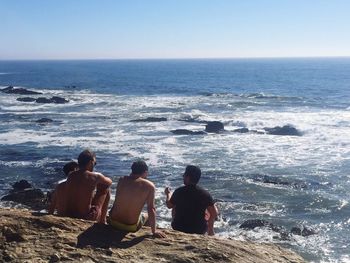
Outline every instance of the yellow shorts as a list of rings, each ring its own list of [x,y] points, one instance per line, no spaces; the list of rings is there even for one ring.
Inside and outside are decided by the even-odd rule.
[[[139,230],[145,223],[146,219],[144,215],[142,214],[140,214],[138,221],[136,224],[130,225],[118,222],[117,220],[111,219],[109,216],[108,221],[108,223],[114,228],[118,230],[129,232],[135,232]]]

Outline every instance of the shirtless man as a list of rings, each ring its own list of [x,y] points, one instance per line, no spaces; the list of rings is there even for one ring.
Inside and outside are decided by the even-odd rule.
[[[109,188],[112,183],[111,179],[99,173],[93,172],[94,167],[96,164],[96,157],[94,153],[89,150],[84,150],[78,157],[79,170],[71,173],[68,177],[66,187],[66,216],[95,221],[99,223],[106,223],[106,216],[110,197]],[[95,189],[96,191],[94,196]]]
[[[199,167],[191,165],[188,165],[183,176],[184,186],[176,189],[172,195],[168,186],[165,190],[167,208],[173,208],[173,215],[172,228],[181,232],[190,233],[214,235],[214,229],[213,225],[218,213],[217,209],[211,196],[207,191],[197,185],[201,176],[201,171]]]
[[[57,209],[57,214],[60,216],[65,216],[66,198],[66,180],[59,182],[55,189],[52,193],[50,193],[52,197],[49,205],[48,212],[49,214],[53,214]],[[64,165],[63,170],[66,176],[67,176],[71,173],[79,169],[78,163],[74,161],[71,161]]]
[[[130,232],[135,232],[141,228],[147,220],[151,228],[154,237],[165,237],[164,233],[156,230],[156,214],[154,201],[155,197],[155,187],[153,183],[146,179],[148,174],[148,167],[144,161],[138,161],[133,163],[131,167],[132,173],[128,176],[123,177],[119,179],[116,192],[115,201],[110,212],[109,224],[119,230]],[[148,217],[141,212],[146,202],[147,203]]]

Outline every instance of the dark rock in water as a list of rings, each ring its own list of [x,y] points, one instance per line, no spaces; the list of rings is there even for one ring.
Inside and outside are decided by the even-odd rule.
[[[280,239],[284,240],[288,240],[290,238],[290,234],[285,228],[281,226],[277,226],[265,220],[259,219],[250,219],[252,220],[247,220],[241,224],[239,228],[248,230],[252,230],[256,228],[257,227],[266,227],[270,229],[275,232],[279,233],[280,235]]]
[[[17,101],[26,102],[32,102],[36,101],[36,99],[31,97],[21,97],[16,99]]]
[[[193,131],[185,129],[175,129],[177,130],[172,130],[171,132],[176,135],[203,135],[207,133],[203,131]]]
[[[317,234],[317,231],[314,230],[306,227],[305,226],[301,229],[300,227],[294,227],[291,229],[291,233],[295,235],[306,236],[308,236]]]
[[[36,122],[41,124],[46,123],[53,122],[53,120],[48,118],[42,118],[36,121]]]
[[[253,176],[253,180],[259,182],[270,184],[278,185],[289,186],[298,189],[305,189],[309,186],[304,181],[295,179],[292,181],[293,180],[287,181],[286,179],[273,176],[257,174]]]
[[[0,90],[3,92],[9,94],[16,94],[27,95],[42,94],[42,93],[34,91],[29,90],[22,88],[14,88],[13,86],[9,86],[6,88]]]
[[[40,98],[36,99],[36,103],[50,103],[61,104],[68,103],[69,101],[63,98],[55,96],[53,96],[53,97],[49,99],[44,97],[38,97]]]
[[[68,103],[69,101],[61,97],[55,96],[54,95],[51,99],[52,102],[57,104],[61,104]]]
[[[251,230],[257,227],[270,227],[272,224],[269,222],[265,220],[257,219],[249,219],[251,220],[247,220],[242,223],[239,228],[244,229],[251,229]]]
[[[33,187],[29,182],[25,180],[20,181],[13,184],[13,189],[6,195],[1,198],[1,201],[11,201],[26,205],[34,209],[38,209],[40,210],[46,208],[45,199],[45,195],[42,191],[42,190],[34,188]]]
[[[300,136],[302,135],[300,131],[298,131],[295,127],[288,125],[282,126],[284,127],[277,126],[273,128],[269,128],[265,127],[264,129],[268,134],[275,135],[279,135],[296,136]]]
[[[15,182],[12,186],[13,187],[12,191],[19,191],[24,190],[28,188],[32,188],[32,185],[26,180],[20,180],[19,182]]]
[[[40,97],[36,99],[36,103],[54,103],[51,101],[52,100],[44,97]]]
[[[131,122],[160,122],[167,121],[167,118],[161,117],[149,117],[145,119],[141,119],[131,120]]]
[[[249,131],[249,129],[247,128],[241,128],[233,130],[233,132],[244,133],[250,132]]]
[[[6,195],[1,198],[1,201],[11,201],[23,204],[30,207],[34,209],[43,209],[46,207],[45,202],[45,196],[43,192],[39,189],[29,188],[27,189],[18,191],[14,191]]]
[[[224,124],[218,121],[210,121],[212,122],[208,122],[205,129],[206,132],[215,133],[219,133],[219,132],[224,130]]]

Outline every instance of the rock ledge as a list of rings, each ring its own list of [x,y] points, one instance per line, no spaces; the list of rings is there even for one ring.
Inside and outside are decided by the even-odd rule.
[[[109,226],[94,224],[89,221],[59,217],[31,212],[27,210],[13,209],[0,209],[0,262],[48,262],[71,261],[94,262],[295,262],[305,262],[302,258],[292,251],[270,244],[257,244],[248,242],[236,241],[197,235],[190,235],[170,230],[164,230],[168,238],[163,239],[155,239],[150,236],[150,229],[145,227],[136,233],[124,233],[113,229]]]

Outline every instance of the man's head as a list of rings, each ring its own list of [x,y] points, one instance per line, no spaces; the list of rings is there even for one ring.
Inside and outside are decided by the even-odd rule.
[[[68,176],[70,173],[79,169],[79,166],[77,162],[73,161],[66,163],[63,168],[63,170],[66,176]]]
[[[87,149],[80,153],[78,160],[79,168],[82,169],[88,170],[92,171],[94,166],[96,165],[96,157],[95,153],[94,153],[88,149]]]
[[[131,167],[132,173],[132,174],[137,175],[141,177],[146,178],[148,173],[148,168],[147,164],[143,161],[139,160],[134,162]]]
[[[186,168],[185,172],[183,176],[184,180],[184,184],[187,185],[195,185],[199,182],[201,175],[201,171],[199,167],[192,165],[188,165]]]

